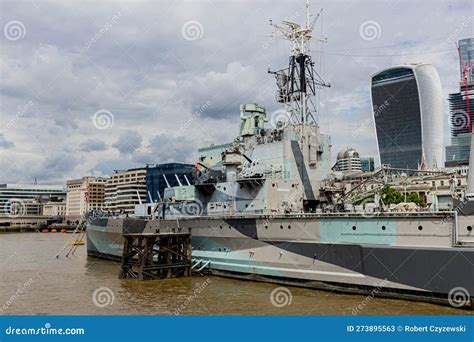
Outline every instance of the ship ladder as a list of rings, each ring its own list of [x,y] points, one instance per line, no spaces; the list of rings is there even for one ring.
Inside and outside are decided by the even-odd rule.
[[[83,239],[85,234],[85,222],[83,221],[76,227],[70,239],[66,242],[62,248],[56,256],[56,258],[60,258],[58,257],[63,253],[65,249],[69,246],[70,248],[66,255],[67,258],[71,253],[71,251],[73,255],[75,251],[79,245],[83,245],[84,243]]]
[[[200,259],[198,260],[197,260],[195,264],[191,267],[191,271],[192,270],[201,264],[204,263],[200,268],[195,271],[195,272],[199,272],[201,271],[211,263],[211,261],[209,260],[206,262],[203,261],[205,260]]]
[[[198,265],[202,263],[202,259],[196,260],[194,258],[193,262],[195,262],[193,266],[191,267],[191,271],[192,270],[198,266]]]

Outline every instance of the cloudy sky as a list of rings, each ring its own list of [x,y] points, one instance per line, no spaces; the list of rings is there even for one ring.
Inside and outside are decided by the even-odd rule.
[[[0,74],[0,183],[28,183],[36,179],[42,183],[63,182],[67,179],[87,175],[109,175],[113,170],[164,162],[194,162],[198,148],[209,144],[229,142],[236,136],[240,103],[256,102],[265,106],[269,113],[276,111],[274,78],[267,74],[267,66],[282,67],[287,64],[288,44],[270,37],[269,17],[275,22],[287,19],[303,22],[304,18],[304,1],[221,1],[213,0],[191,1],[48,1],[1,1]],[[376,155],[375,136],[371,119],[369,80],[371,74],[390,65],[408,62],[425,62],[433,64],[439,72],[445,97],[457,89],[459,76],[457,51],[455,45],[458,39],[474,36],[474,2],[469,0],[435,1],[431,0],[413,1],[312,1],[313,14],[323,7],[323,33],[318,25],[317,34],[329,38],[324,47],[313,45],[314,57],[322,62],[322,75],[333,85],[321,95],[321,110],[318,116],[322,132],[332,135],[333,155],[342,148],[352,145],[364,155]],[[439,138],[449,143],[449,123],[445,101],[445,135]]]

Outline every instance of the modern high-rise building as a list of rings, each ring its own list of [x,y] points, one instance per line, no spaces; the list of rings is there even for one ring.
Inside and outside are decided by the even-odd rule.
[[[460,63],[460,67],[461,83],[465,82],[464,81],[464,70],[466,78],[467,76],[467,81],[470,85],[474,84],[474,38],[468,38],[459,40],[458,45],[459,49]]]
[[[441,83],[438,73],[432,65],[419,63],[393,66],[376,73],[371,78],[371,95],[378,148],[381,164],[397,168],[410,169],[417,169],[422,162],[430,168],[436,168],[442,165],[443,159],[443,99]]]
[[[147,194],[146,187],[146,168],[136,168],[123,171],[115,171],[107,181],[105,185],[105,209],[110,211],[128,214],[134,213],[135,209],[135,205],[142,203],[146,203]]]
[[[104,189],[107,178],[87,176],[79,179],[71,180],[67,181],[66,215],[69,219],[78,220],[82,219],[89,210],[103,208],[104,204]]]
[[[458,41],[460,61],[459,59],[460,70],[460,91],[449,95],[450,122],[451,124],[451,145],[446,146],[446,161],[445,166],[454,168],[467,167],[469,164],[470,144],[472,128],[474,117],[474,38],[469,38]]]

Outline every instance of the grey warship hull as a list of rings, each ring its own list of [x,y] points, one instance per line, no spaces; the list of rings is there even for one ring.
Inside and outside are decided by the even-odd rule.
[[[193,263],[196,269],[203,268],[216,274],[245,279],[270,281],[279,283],[323,289],[441,302],[449,300],[451,304],[459,302],[471,306],[474,292],[474,247],[471,234],[466,228],[469,223],[469,217],[457,217],[455,213],[431,213],[415,215],[378,215],[374,217],[365,217],[358,215],[333,215],[255,216],[219,218],[205,217],[174,220],[152,220],[129,218],[120,219],[102,218],[91,220],[87,233],[88,255],[119,260],[122,254],[122,233],[155,232],[161,228],[192,227]]]

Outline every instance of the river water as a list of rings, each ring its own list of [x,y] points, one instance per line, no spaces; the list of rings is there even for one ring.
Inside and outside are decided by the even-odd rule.
[[[66,258],[65,256],[70,247],[67,243],[72,235],[57,233],[10,233],[0,235],[0,314],[9,315],[171,315],[181,314],[186,315],[349,315],[356,313],[363,315],[440,315],[471,314],[469,310],[462,310],[434,304],[368,297],[360,295],[348,295],[272,284],[205,276],[165,280],[145,281],[118,278],[119,263],[87,257],[86,246],[79,246],[75,254]],[[59,258],[55,257],[62,249]]]

